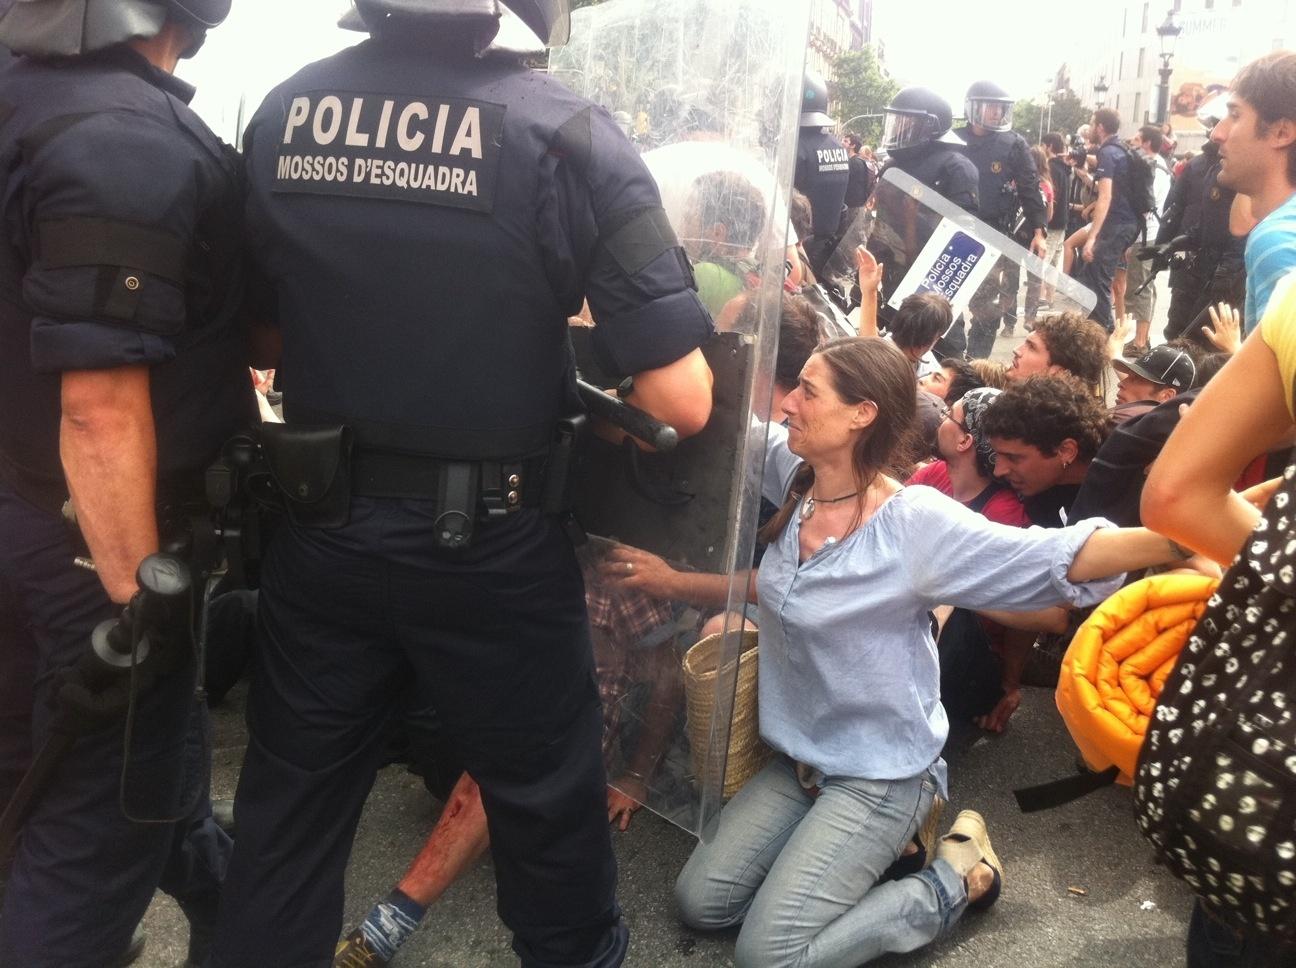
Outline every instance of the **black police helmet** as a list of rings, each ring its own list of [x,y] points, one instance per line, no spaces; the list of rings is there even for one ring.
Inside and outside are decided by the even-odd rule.
[[[884,110],[884,129],[881,147],[891,154],[937,140],[950,129],[952,122],[952,110],[949,104],[935,92],[923,87],[911,86],[899,91]]]
[[[389,14],[404,18],[498,18],[500,5],[509,8],[548,47],[561,46],[567,42],[570,32],[570,0],[469,0],[352,0],[356,9],[371,29]]]
[[[816,73],[807,71],[804,78],[800,122],[800,126],[818,128],[834,126],[836,122],[827,114],[828,102],[828,94],[826,82]]]
[[[176,12],[203,28],[209,29],[218,26],[228,17],[231,7],[231,0],[168,0],[169,6]]]
[[[967,91],[965,102],[965,116],[968,122],[993,131],[1011,131],[1014,100],[1005,89],[993,82],[984,80],[973,83]]]

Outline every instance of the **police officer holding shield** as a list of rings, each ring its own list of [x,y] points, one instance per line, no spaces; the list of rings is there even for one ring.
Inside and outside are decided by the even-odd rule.
[[[846,148],[830,133],[835,121],[827,114],[828,102],[827,84],[814,72],[807,72],[804,79],[794,184],[810,201],[813,219],[811,240],[803,242],[812,267],[817,272],[821,270],[824,261],[831,253],[842,218],[846,192],[850,179],[849,163],[850,157]]]
[[[886,167],[899,169],[954,204],[975,215],[979,207],[979,186],[977,169],[963,152],[964,142],[951,130],[952,110],[948,102],[929,89],[912,86],[899,91],[885,109],[882,148],[890,154]],[[936,344],[935,351],[940,358],[963,356],[967,344],[963,324],[959,318]]]
[[[1039,174],[1024,137],[1012,130],[1013,100],[1004,89],[990,81],[979,81],[969,87],[965,103],[966,125],[954,132],[967,143],[966,153],[979,172],[980,219],[1044,258],[1046,251],[1046,207],[1039,188]],[[991,276],[999,280],[998,291],[991,292],[984,286],[970,306],[973,318],[968,335],[968,355],[973,358],[989,357],[1001,320],[1010,334],[1016,317],[1019,271],[1016,261],[1005,259]]]
[[[479,784],[489,821],[501,914],[524,965],[618,965],[628,936],[614,897],[615,869],[607,826],[601,724],[580,574],[562,512],[574,386],[566,322],[587,299],[595,319],[594,348],[631,402],[688,435],[707,423],[711,375],[698,348],[713,332],[652,180],[629,141],[608,114],[512,57],[486,51],[503,13],[496,0],[355,0],[371,38],[302,70],[270,93],[246,131],[249,239],[254,262],[268,281],[281,343],[286,425],[265,447],[291,516],[271,542],[262,571],[259,666],[249,701],[250,742],[236,800],[238,840],[228,876],[213,965],[328,965],[341,925],[344,873],[356,824],[383,754],[388,716],[407,689],[434,707],[466,770]],[[507,0],[506,6],[551,46],[567,39],[567,0]]]
[[[89,968],[120,963],[157,887],[172,893],[191,922],[190,963],[206,959],[229,842],[211,821],[204,761],[191,788],[185,782],[186,741],[197,718],[192,660],[136,695],[128,750],[123,751],[123,709],[108,706],[72,666],[88,649],[93,629],[133,596],[140,560],[158,549],[164,519],[202,506],[204,470],[230,434],[252,420],[244,334],[234,325],[241,292],[238,162],[186,105],[194,91],[170,73],[228,13],[230,0],[35,0],[0,6],[0,41],[25,56],[0,74],[0,195],[4,200],[0,294],[0,680],[5,684],[0,734],[0,773],[10,785],[61,728],[75,724],[77,739],[25,816],[0,912],[0,963],[27,968]],[[83,549],[63,518],[74,507]]]

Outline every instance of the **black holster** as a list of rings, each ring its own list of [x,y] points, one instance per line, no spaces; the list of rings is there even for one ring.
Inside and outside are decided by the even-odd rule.
[[[284,502],[289,517],[297,526],[323,529],[343,527],[349,520],[353,475],[352,460],[353,435],[350,428],[340,425],[287,424],[264,423],[258,430],[258,436],[267,469]]]

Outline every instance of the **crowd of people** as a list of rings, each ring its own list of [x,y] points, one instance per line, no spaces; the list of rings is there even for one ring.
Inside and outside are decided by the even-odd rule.
[[[822,79],[806,78],[793,199],[784,214],[740,171],[710,170],[688,183],[673,227],[651,168],[612,117],[518,61],[479,56],[499,26],[473,5],[357,1],[354,25],[372,37],[287,79],[254,116],[238,159],[204,128],[172,71],[229,12],[229,0],[130,2],[100,22],[0,13],[0,38],[20,56],[0,74],[7,239],[0,324],[0,784],[5,810],[0,965],[115,968],[139,957],[138,923],[158,887],[175,896],[191,926],[187,966],[384,968],[449,887],[489,849],[514,950],[525,966],[622,964],[629,946],[608,825],[625,828],[671,764],[682,721],[681,649],[710,634],[754,630],[760,642],[756,707],[768,758],[729,800],[674,882],[679,919],[695,931],[736,928],[736,965],[852,967],[934,942],[1007,891],[1012,849],[970,808],[943,829],[952,734],[1007,729],[1028,685],[1055,686],[1068,641],[1091,609],[1141,575],[1183,571],[1237,583],[1253,557],[1263,590],[1237,614],[1279,651],[1290,624],[1296,542],[1283,542],[1296,479],[1296,54],[1278,50],[1242,68],[1228,93],[1202,109],[1209,147],[1173,166],[1171,133],[1100,108],[1076,135],[1051,132],[1033,147],[1012,130],[1012,97],[988,80],[969,86],[961,125],[933,91],[906,87],[888,106],[878,152],[850,131],[837,141]],[[611,394],[687,438],[704,432],[714,410],[709,340],[761,325],[761,242],[775,232],[786,257],[769,394],[746,415],[764,443],[760,524],[750,570],[716,575],[602,536],[578,545],[558,454],[578,437],[559,412],[573,381],[571,326],[589,327],[600,373],[626,378]],[[895,263],[846,239],[870,218],[894,168],[967,213],[967,228],[1015,241],[971,294],[925,286],[896,298]],[[217,537],[196,525],[202,500],[230,505],[256,402],[267,503],[281,516],[249,582],[180,617],[156,603],[169,586],[141,565],[162,547],[215,570]],[[445,807],[408,869],[360,923],[342,926],[343,875],[374,774],[395,757],[410,760]],[[442,99],[435,144],[457,126],[458,187],[294,175],[361,164],[358,118],[403,112],[396,146],[374,138],[390,166],[423,144],[429,89]],[[1289,964],[1296,938],[1222,902],[1208,873],[1187,931],[1190,967]],[[248,675],[249,747],[232,815],[210,805],[204,714]],[[565,5],[508,4],[544,42],[564,40]],[[1169,267],[1171,302],[1165,342],[1152,342],[1156,273]],[[1291,822],[1292,778],[1266,772],[1274,823]],[[424,307],[452,304],[462,319],[430,342]],[[1252,843],[1284,859],[1291,849],[1254,823]],[[407,258],[417,246],[443,254],[436,273]],[[845,243],[852,286],[828,279]],[[167,648],[178,627],[211,651]],[[1076,311],[1069,278],[1093,295],[1092,310]],[[340,96],[357,90],[344,147]],[[637,453],[621,428],[598,432]],[[357,317],[384,327],[357,339]],[[498,394],[480,392],[487,360]]]

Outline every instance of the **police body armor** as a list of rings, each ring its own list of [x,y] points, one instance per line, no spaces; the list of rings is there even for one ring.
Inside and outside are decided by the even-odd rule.
[[[14,203],[39,187],[46,195],[61,176],[80,188],[47,205],[29,237],[24,213],[7,211],[11,235],[0,249],[0,278],[7,280],[0,304],[0,478],[38,507],[57,514],[67,496],[59,455],[60,370],[77,368],[73,343],[93,348],[98,334],[133,330],[139,342],[117,365],[149,364],[158,446],[159,498],[201,498],[203,472],[229,435],[249,423],[255,412],[247,392],[246,347],[234,320],[242,294],[241,266],[235,255],[241,220],[237,160],[175,94],[166,93],[142,78],[151,68],[135,53],[118,47],[68,60],[23,60],[0,75],[0,99],[8,116],[0,134],[0,170],[6,172],[4,197]],[[172,214],[195,188],[201,193],[198,225],[166,223]],[[114,151],[117,164],[101,165],[97,151]],[[176,245],[176,236],[193,232],[189,248]]]
[[[887,167],[898,169],[970,213],[977,214],[979,209],[979,187],[976,169],[960,149],[945,142],[933,142],[896,152]]]
[[[566,319],[580,310],[584,283],[582,260],[564,256],[566,239],[536,239],[538,179],[553,177],[561,159],[568,176],[585,180],[595,194],[627,187],[607,180],[605,145],[625,142],[610,116],[514,60],[450,54],[433,58],[422,48],[372,40],[298,73],[271,95],[253,120],[247,136],[253,237],[269,222],[271,238],[295,240],[258,253],[259,261],[280,288],[279,314],[286,327],[303,318],[326,337],[307,343],[293,340],[281,364],[287,379],[285,417],[291,422],[340,422],[354,429],[357,446],[467,460],[495,460],[541,453],[549,444],[556,424],[573,406]],[[677,279],[682,258],[667,230],[653,246],[636,245],[645,228],[633,216],[658,205],[645,175],[639,200],[621,200],[632,216],[603,230],[593,267],[614,263],[652,288],[654,261]],[[292,277],[324,220],[333,225],[328,261],[339,269],[332,277],[313,273],[310,289],[295,285]],[[623,320],[614,309],[605,313],[594,342],[607,372],[625,374],[607,339]],[[653,303],[659,312],[705,318],[694,293],[686,289]],[[654,365],[664,365],[688,352],[666,340]],[[328,204],[327,196],[348,196],[351,205]]]
[[[794,186],[810,200],[813,216],[813,236],[818,239],[830,238],[838,228],[849,178],[849,155],[841,143],[826,130],[804,127],[799,130],[798,157]]]
[[[1027,150],[1022,136],[1012,131],[992,131],[980,136],[974,134],[968,126],[955,131],[966,143],[965,153],[979,172],[979,213],[982,220],[1019,241],[1028,240],[1033,233],[1032,219],[1035,207],[1042,209],[1044,203],[1035,206],[1027,193],[1033,191],[1038,195],[1037,187],[1016,184],[1015,180]],[[1024,213],[1026,219],[1024,224],[1019,224]]]

